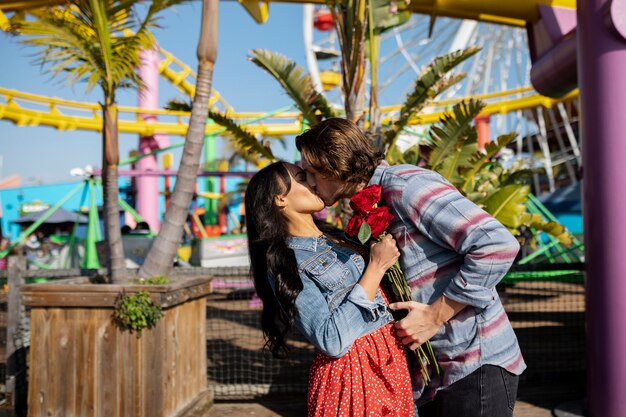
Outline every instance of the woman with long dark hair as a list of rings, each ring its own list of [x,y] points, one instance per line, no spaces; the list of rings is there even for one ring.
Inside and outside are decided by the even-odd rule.
[[[408,417],[414,415],[410,379],[404,347],[395,332],[385,298],[379,286],[385,271],[398,259],[399,253],[395,240],[389,235],[368,248],[325,234],[317,227],[312,215],[324,207],[324,203],[307,184],[305,171],[295,165],[278,161],[262,169],[251,179],[246,192],[245,203],[251,271],[257,293],[264,303],[261,323],[267,347],[276,357],[285,356],[288,349],[286,337],[293,326],[302,333],[318,350],[311,368],[309,379],[308,406],[309,416],[387,416]]]

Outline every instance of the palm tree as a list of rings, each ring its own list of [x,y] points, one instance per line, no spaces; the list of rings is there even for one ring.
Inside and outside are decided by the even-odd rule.
[[[102,174],[104,195],[105,233],[107,252],[107,266],[110,280],[115,283],[124,283],[128,280],[120,231],[118,197],[118,170],[119,156],[118,133],[118,109],[116,101],[116,90],[127,87],[139,88],[142,83],[135,69],[139,64],[139,51],[153,47],[155,41],[150,29],[156,28],[160,12],[182,0],[154,0],[145,6],[137,7],[141,0],[73,0],[62,5],[35,12],[37,20],[23,20],[13,24],[12,31],[25,37],[20,41],[37,49],[37,62],[46,65],[55,76],[61,75],[68,84],[85,81],[87,92],[99,85],[103,92],[102,111],[102,149],[103,161]]]
[[[474,101],[458,104],[435,125],[430,130],[430,142],[415,146],[402,153],[395,146],[396,140],[408,125],[411,119],[440,94],[464,78],[464,74],[456,74],[451,71],[461,63],[478,52],[478,48],[470,47],[437,58],[422,71],[412,90],[407,96],[399,115],[391,124],[382,128],[376,133],[370,131],[370,136],[387,150],[386,158],[391,164],[402,163],[419,164],[442,174],[465,195],[499,220],[515,235],[519,234],[522,227],[551,234],[564,244],[568,245],[572,237],[563,226],[553,222],[545,222],[537,215],[532,215],[525,209],[530,189],[523,181],[528,178],[529,171],[518,168],[506,170],[494,160],[494,156],[515,138],[515,134],[503,135],[486,147],[485,151],[478,151],[476,143],[476,131],[472,121],[484,107],[482,103]],[[299,108],[308,124],[313,125],[323,118],[332,117],[334,113],[322,95],[315,92],[310,78],[302,69],[283,56],[268,51],[254,50],[251,57],[252,61],[271,75],[280,83]]]
[[[183,227],[187,219],[189,207],[194,193],[194,189],[200,164],[200,157],[204,139],[205,126],[209,112],[208,103],[211,91],[213,71],[217,54],[218,0],[203,0],[201,31],[197,50],[198,64],[196,87],[189,124],[182,156],[176,179],[175,186],[158,235],[149,252],[144,263],[138,272],[140,278],[167,274],[172,268],[183,231]]]

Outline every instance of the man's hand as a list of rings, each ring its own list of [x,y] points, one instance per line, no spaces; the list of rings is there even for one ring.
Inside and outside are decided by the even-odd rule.
[[[402,343],[406,345],[412,350],[416,349],[435,335],[441,326],[466,306],[442,296],[430,305],[420,303],[413,301],[393,303],[388,306],[393,310],[400,310],[404,309],[408,310],[407,316],[401,320],[395,323],[397,334],[402,339]]]

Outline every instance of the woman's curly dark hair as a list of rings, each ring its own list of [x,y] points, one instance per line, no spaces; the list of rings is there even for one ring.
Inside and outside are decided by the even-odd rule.
[[[288,350],[285,338],[293,325],[295,313],[295,299],[304,287],[298,272],[295,254],[287,245],[286,240],[288,236],[287,222],[275,203],[275,197],[287,194],[291,187],[291,178],[284,162],[276,162],[260,170],[249,182],[245,195],[245,206],[249,253],[251,264],[251,273],[256,291],[263,303],[261,325],[266,341],[265,346],[277,357],[285,357]],[[271,273],[275,280],[275,292],[271,287],[268,277]]]

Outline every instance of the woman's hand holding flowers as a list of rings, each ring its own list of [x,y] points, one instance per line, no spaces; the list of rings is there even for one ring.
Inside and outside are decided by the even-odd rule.
[[[370,244],[370,264],[380,269],[381,273],[381,278],[384,273],[396,263],[400,256],[400,253],[395,240],[389,233],[384,238],[379,241]]]

